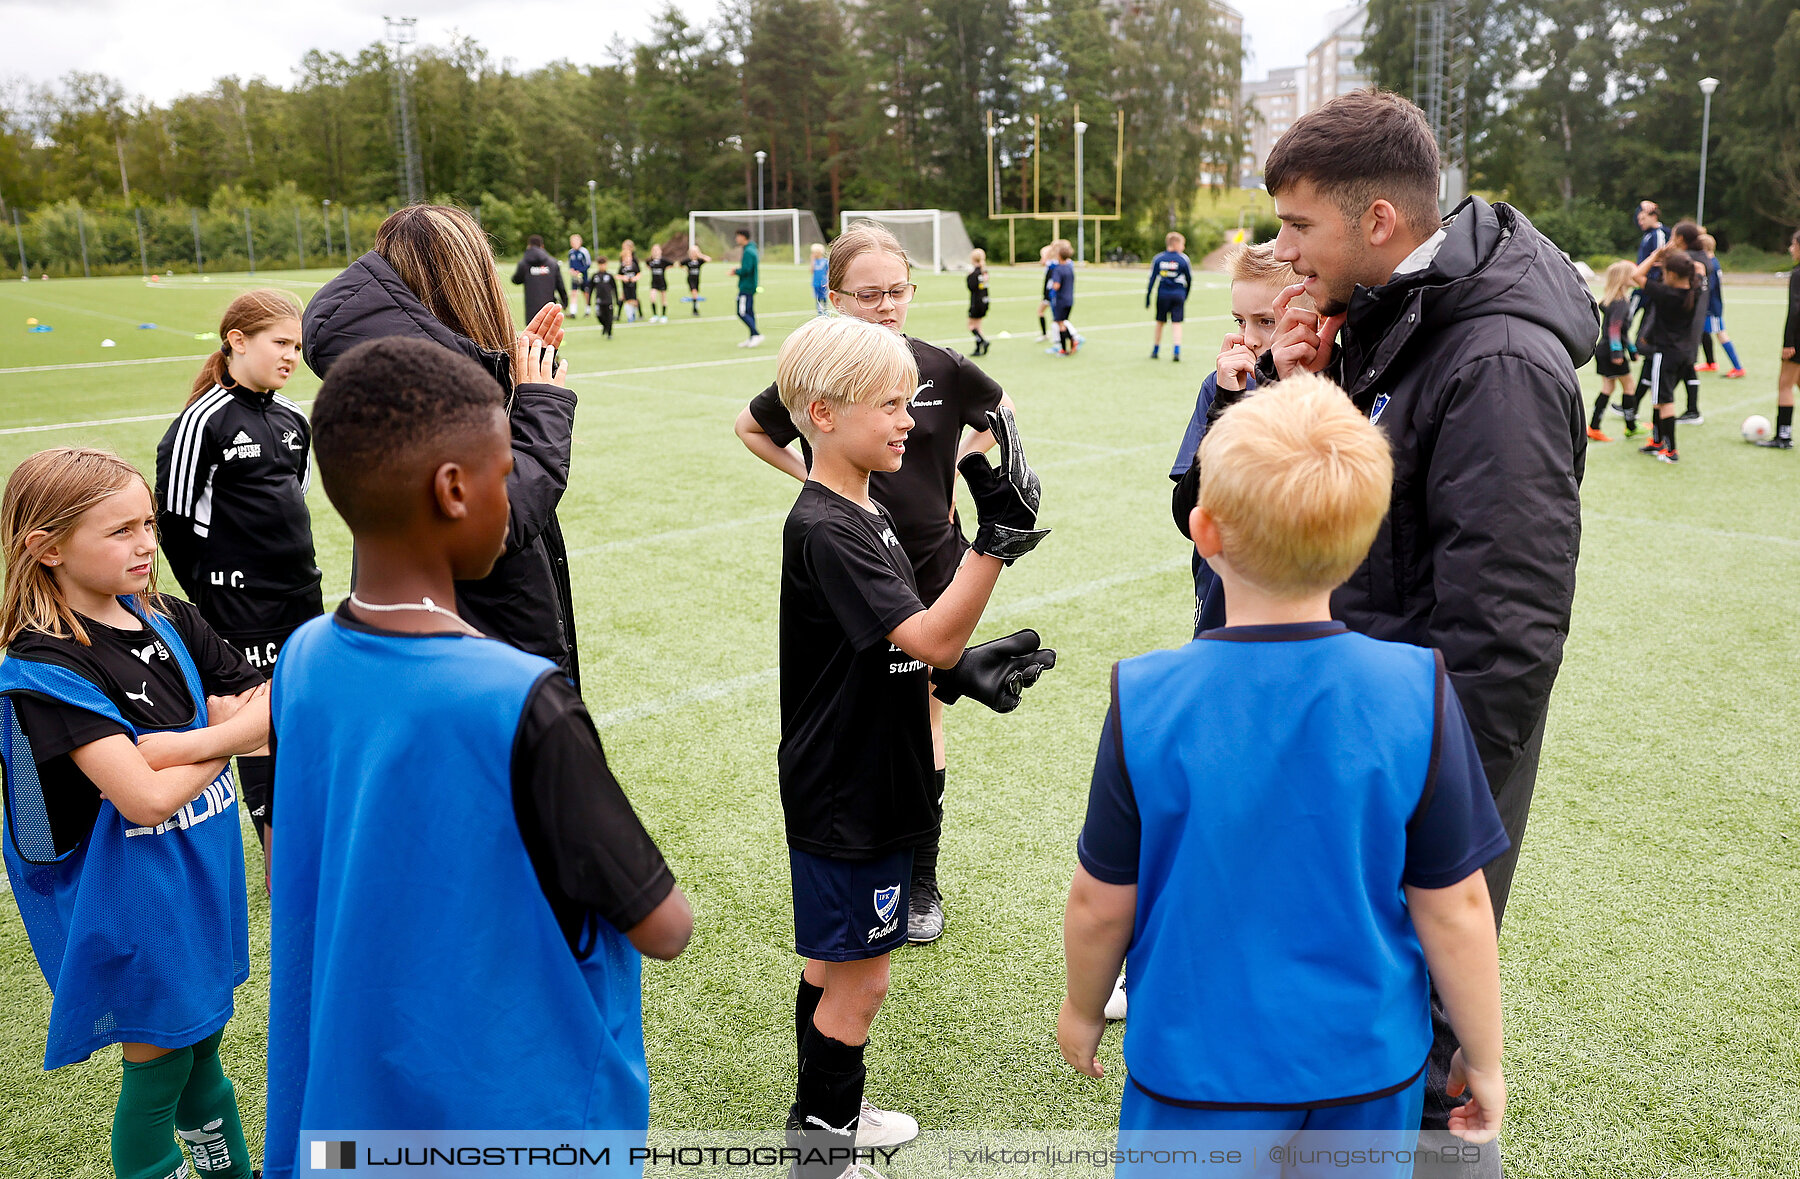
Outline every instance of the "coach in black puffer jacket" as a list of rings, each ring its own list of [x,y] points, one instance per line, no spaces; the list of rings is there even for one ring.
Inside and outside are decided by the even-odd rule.
[[[1365,562],[1332,596],[1332,616],[1371,636],[1441,650],[1470,725],[1513,848],[1485,868],[1497,918],[1503,912],[1530,802],[1547,709],[1570,623],[1580,536],[1579,485],[1585,469],[1586,426],[1577,372],[1594,354],[1600,321],[1596,303],[1566,257],[1515,209],[1470,196],[1444,221],[1442,241],[1428,265],[1375,288],[1357,286],[1325,374],[1340,384],[1390,439],[1395,467],[1391,506]],[[1258,388],[1277,383],[1272,352],[1266,352],[1256,371]]]
[[[509,407],[515,468],[509,478],[510,520],[505,551],[487,578],[457,584],[457,610],[474,626],[521,649],[554,660],[580,688],[567,554],[556,511],[567,485],[576,397],[569,389],[547,384],[512,385],[510,353],[483,348],[434,317],[386,260],[371,251],[329,282],[308,304],[303,319],[304,358],[321,379],[340,355],[366,340],[398,336],[425,338],[478,361],[510,394]]]

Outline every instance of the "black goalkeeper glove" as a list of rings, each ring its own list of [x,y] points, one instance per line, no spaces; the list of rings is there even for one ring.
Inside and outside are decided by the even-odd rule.
[[[978,554],[997,557],[1009,565],[1036,546],[1051,530],[1034,528],[1041,496],[1039,476],[1027,465],[1012,410],[1002,405],[998,412],[990,411],[985,415],[998,445],[999,467],[992,466],[980,453],[967,455],[958,465],[977,505],[979,526],[971,548]]]
[[[1005,637],[966,649],[958,663],[950,669],[934,669],[930,676],[938,700],[951,705],[965,695],[999,713],[1008,713],[1019,705],[1022,691],[1036,682],[1042,673],[1056,665],[1056,651],[1039,648],[1040,638],[1034,630],[1026,629]]]

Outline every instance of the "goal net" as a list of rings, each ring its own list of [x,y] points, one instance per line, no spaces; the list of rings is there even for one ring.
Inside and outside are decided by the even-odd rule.
[[[936,271],[968,269],[972,245],[960,213],[935,209],[906,209],[902,210],[845,210],[842,215],[841,228],[848,229],[853,222],[866,221],[878,224],[892,232],[915,263]]]
[[[766,209],[762,210],[707,210],[690,212],[688,241],[708,256],[717,259],[737,261],[740,253],[734,235],[738,229],[746,229],[757,244],[762,258],[769,261],[786,261],[790,254],[793,264],[799,265],[809,254],[811,245],[825,243],[817,217],[808,209]]]

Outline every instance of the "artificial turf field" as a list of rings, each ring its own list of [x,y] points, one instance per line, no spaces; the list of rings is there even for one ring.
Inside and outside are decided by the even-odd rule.
[[[1511,1103],[1504,1135],[1509,1173],[1520,1176],[1800,1175],[1800,757],[1799,722],[1800,456],[1745,446],[1737,425],[1751,411],[1771,416],[1783,290],[1727,285],[1727,319],[1751,374],[1745,381],[1703,377],[1707,425],[1680,429],[1681,465],[1652,463],[1623,441],[1589,447],[1580,584],[1531,819],[1501,941]],[[783,1123],[793,1079],[791,914],[776,778],[776,623],[780,525],[797,485],[748,455],[731,432],[736,412],[773,378],[778,342],[812,312],[806,276],[796,267],[765,265],[762,349],[744,353],[725,266],[714,266],[699,319],[678,303],[668,325],[621,325],[612,341],[578,318],[564,347],[580,399],[571,482],[560,512],[572,559],[585,692],[613,765],[695,905],[696,937],[677,962],[645,964],[644,1000],[655,1136],[692,1131],[773,1132]],[[1080,276],[1075,318],[1088,342],[1075,359],[1049,357],[1035,340],[1036,267],[994,271],[989,334],[1010,331],[981,362],[1013,396],[1054,536],[1004,575],[976,639],[1034,626],[1061,662],[1008,717],[964,703],[949,712],[949,783],[943,864],[950,927],[935,946],[901,950],[868,1058],[870,1098],[938,1130],[994,1142],[1048,1129],[1106,1142],[1124,1081],[1117,1027],[1103,1043],[1104,1081],[1079,1078],[1060,1061],[1053,1035],[1062,977],[1060,921],[1112,661],[1187,640],[1193,615],[1186,546],[1169,521],[1167,469],[1227,318],[1223,278],[1198,276],[1182,365],[1148,361],[1142,270],[1090,270]],[[251,284],[281,285],[304,301],[331,272],[272,274],[0,284],[0,471],[43,446],[78,443],[114,448],[150,472],[157,440],[180,406],[228,297]],[[40,1070],[50,997],[11,903],[0,903],[0,1174],[106,1176],[117,1052],[46,1075]],[[251,899],[254,965],[224,1046],[253,1150],[261,1145],[268,907],[258,888]],[[967,351],[962,277],[922,275],[911,333]],[[329,605],[348,591],[349,538],[315,482],[314,522]],[[918,1149],[882,1169],[891,1177],[934,1173],[943,1160]],[[286,390],[304,405],[318,384],[303,366]],[[27,316],[55,329],[27,334]]]

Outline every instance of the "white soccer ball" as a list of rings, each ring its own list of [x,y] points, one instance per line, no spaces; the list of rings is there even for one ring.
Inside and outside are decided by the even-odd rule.
[[[1761,415],[1752,415],[1744,420],[1742,427],[1742,437],[1749,442],[1756,442],[1768,439],[1771,434],[1771,425],[1768,419]]]

